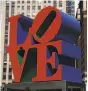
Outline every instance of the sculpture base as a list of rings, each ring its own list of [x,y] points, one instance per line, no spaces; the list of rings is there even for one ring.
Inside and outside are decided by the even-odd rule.
[[[22,83],[14,83],[5,85],[4,91],[86,91],[85,88],[85,84],[81,83],[70,82],[66,81],[51,81],[47,82],[36,82]]]

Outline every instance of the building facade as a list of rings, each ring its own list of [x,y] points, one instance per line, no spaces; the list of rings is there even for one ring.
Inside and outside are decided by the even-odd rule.
[[[4,2],[2,2],[0,1],[1,6],[0,4],[1,11],[0,12],[1,16],[0,14],[1,20],[0,27],[1,25],[0,34],[0,39],[1,37],[0,42],[0,87],[2,84],[2,80],[3,68],[3,64],[4,50],[4,41],[5,37],[4,39],[5,31],[5,14],[4,16],[5,12],[5,6]],[[2,8],[3,5],[3,10]],[[3,30],[3,31],[2,32],[2,30]]]
[[[2,20],[3,18],[2,27],[2,44],[1,48],[3,49],[1,54],[2,56],[2,60],[1,58],[2,62],[1,64],[2,70],[1,83],[4,84],[12,83],[12,82],[14,78],[12,74],[12,70],[10,61],[8,53],[6,51],[6,47],[8,46],[9,42],[9,29],[10,31],[9,27],[8,18],[9,17],[19,14],[22,14],[31,18],[34,18],[36,15],[41,9],[50,5],[51,6],[53,6],[62,11],[66,13],[66,12],[70,15],[75,16],[75,3],[74,1],[70,1],[69,3],[69,1],[61,0],[18,0],[14,1],[16,0],[12,1],[8,0],[6,1],[4,0],[2,3],[4,13],[3,11],[2,13],[3,15]]]
[[[81,53],[82,58],[81,62],[82,74],[82,78],[83,82],[85,82],[86,84],[87,80],[87,0],[82,0],[84,1],[80,1],[79,5],[79,9],[78,7],[76,17],[78,20],[79,22],[80,20],[81,30],[81,34],[78,41],[78,45],[81,47],[82,55]]]
[[[75,10],[74,7],[75,9],[75,4],[74,0],[66,0],[66,13],[68,13],[70,15],[75,17],[75,13],[74,15]]]
[[[0,3],[0,26],[1,24],[1,1]],[[1,71],[2,68],[0,66],[0,75],[1,73],[2,69]],[[0,56],[0,65],[1,63],[1,54]],[[0,76],[0,83],[1,81],[1,74]],[[1,41],[0,42],[0,47],[1,49]],[[1,25],[0,27],[0,32],[1,30]],[[0,49],[0,54],[2,50]],[[1,82],[0,85],[1,87]],[[1,36],[1,32],[0,35]],[[1,40],[1,38],[0,39]]]

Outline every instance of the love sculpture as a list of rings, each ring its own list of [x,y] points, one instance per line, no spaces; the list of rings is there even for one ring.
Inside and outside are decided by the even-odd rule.
[[[80,61],[81,59],[81,51],[80,47],[77,46],[77,41],[81,31],[79,22],[74,18],[64,13],[53,7],[49,6],[41,10],[37,15],[34,20],[30,18],[26,17],[22,15],[13,16],[9,18],[10,26],[10,36],[9,45],[7,48],[8,53],[9,53],[13,71],[14,77],[15,82],[28,82],[33,81],[31,82],[44,81],[51,81],[64,80],[74,82],[81,82],[81,69],[75,67],[75,60]]]

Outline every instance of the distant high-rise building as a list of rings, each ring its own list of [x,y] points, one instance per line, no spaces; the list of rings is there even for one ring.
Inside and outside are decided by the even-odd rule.
[[[22,14],[31,18],[34,18],[39,11],[43,8],[49,6],[53,6],[60,10],[61,11],[65,12],[66,14],[66,12],[70,15],[75,16],[75,2],[73,1],[69,1],[71,2],[64,0],[13,0],[15,1],[11,0],[3,0],[2,3],[2,10],[3,8],[2,16],[3,14],[2,19],[2,34],[1,32],[2,36],[2,44],[1,49],[2,47],[2,53],[0,53],[0,55],[2,55],[1,61],[3,62],[0,65],[2,68],[1,82],[2,84],[6,84],[11,83],[13,78],[11,65],[9,57],[9,55],[6,51],[6,46],[8,46],[9,42],[9,30],[10,30],[9,26],[8,17],[10,17],[18,14]]]
[[[83,82],[86,82],[87,80],[87,0],[82,0],[81,2],[80,0],[79,6],[77,10],[76,17],[79,22],[80,20],[81,30],[81,34],[78,41],[78,45],[81,47],[82,55],[81,53],[82,58],[81,62],[82,74],[82,78]]]
[[[75,10],[75,4],[74,0],[66,0],[66,13],[68,13],[70,15],[75,17],[75,12],[74,14]]]
[[[5,6],[4,2],[1,2],[0,0],[0,18],[1,16],[0,20],[1,24],[0,22],[0,88],[2,84],[2,75],[4,74],[3,72],[3,68],[4,58],[3,60],[4,56],[4,44],[5,36],[4,38],[5,32]],[[2,6],[3,6],[3,7],[2,8]]]
[[[0,30],[1,32],[1,1],[0,3]],[[1,40],[0,43],[0,54],[2,50],[1,49]],[[0,66],[0,74],[1,74],[2,68]],[[1,63],[1,54],[0,56],[0,65]],[[1,75],[0,76],[0,83],[1,81]],[[1,37],[1,33],[0,32],[0,37]],[[1,87],[1,82],[0,85]]]

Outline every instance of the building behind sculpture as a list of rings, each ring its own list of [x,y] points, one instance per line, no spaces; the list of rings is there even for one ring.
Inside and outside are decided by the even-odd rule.
[[[0,26],[1,24],[1,1],[0,3]],[[1,47],[1,40],[0,42],[0,49]],[[2,52],[1,48],[0,50],[0,54]],[[1,74],[0,76],[0,83],[1,81]],[[0,74],[1,72],[1,66],[0,68]],[[1,25],[0,27],[0,32],[1,30]],[[1,54],[0,56],[0,61],[1,59]],[[0,63],[1,65],[1,60]],[[1,87],[1,82],[0,85]],[[0,35],[1,37],[1,33]]]
[[[81,1],[80,0],[79,6],[77,10],[76,17],[78,20],[79,22],[80,20],[81,30],[81,34],[78,41],[78,45],[81,47],[82,55],[81,67],[82,69],[82,78],[83,82],[85,82],[86,84],[87,78],[87,1],[85,0]]]

